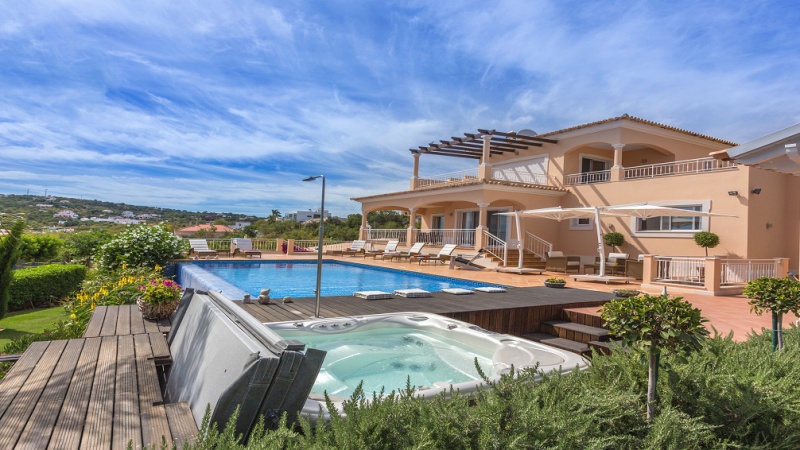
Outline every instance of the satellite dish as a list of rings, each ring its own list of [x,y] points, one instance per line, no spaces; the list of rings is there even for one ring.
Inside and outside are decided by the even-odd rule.
[[[531,136],[537,136],[538,133],[530,129],[524,129],[517,132],[518,135]]]

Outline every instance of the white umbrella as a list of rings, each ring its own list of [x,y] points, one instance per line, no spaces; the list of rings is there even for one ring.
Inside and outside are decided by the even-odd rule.
[[[707,212],[690,210],[678,208],[655,205],[647,203],[638,203],[640,204],[622,205],[618,205],[605,207],[605,211],[611,212],[621,216],[627,216],[639,218],[644,220],[655,217],[671,216],[672,217],[706,217],[710,216],[727,217],[737,217],[733,215],[719,214]]]

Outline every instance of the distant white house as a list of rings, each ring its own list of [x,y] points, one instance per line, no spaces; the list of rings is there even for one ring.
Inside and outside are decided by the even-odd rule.
[[[102,212],[108,214],[112,213],[114,211],[110,210],[106,209],[107,210],[103,210]]]
[[[292,213],[288,213],[285,215],[285,219],[294,221],[302,223],[307,221],[316,219],[319,220],[320,218],[320,209],[314,210],[309,209],[308,211],[299,211]],[[324,217],[329,220],[332,216],[329,211],[325,211]]]
[[[160,215],[156,214],[151,214],[147,213],[149,214],[142,214],[136,215],[136,218],[139,219],[143,220],[156,219],[160,217]]]
[[[42,208],[50,208],[54,206],[51,204],[37,204],[34,206]]]
[[[53,215],[53,217],[58,218],[63,218],[76,219],[80,216],[79,215],[70,210],[63,210]]]
[[[236,222],[232,225],[229,227],[235,230],[239,230],[243,229],[248,226],[252,223],[248,221],[244,221],[240,222]]]
[[[122,217],[129,218],[134,218],[135,216],[135,214],[131,211],[123,211],[121,215]]]

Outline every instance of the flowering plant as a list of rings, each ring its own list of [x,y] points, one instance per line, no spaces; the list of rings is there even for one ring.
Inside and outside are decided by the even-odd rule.
[[[567,282],[563,279],[555,277],[551,277],[545,280],[546,283],[559,284],[563,284]]]
[[[172,259],[179,257],[183,252],[185,244],[180,238],[174,235],[167,229],[161,226],[142,226],[128,228],[98,250],[97,261],[100,268],[104,271],[114,271],[123,266],[152,268],[156,265],[164,266]]]
[[[179,284],[173,281],[159,277],[154,277],[146,284],[138,286],[138,289],[141,293],[141,300],[145,302],[153,305],[176,302],[180,300],[182,288]]]

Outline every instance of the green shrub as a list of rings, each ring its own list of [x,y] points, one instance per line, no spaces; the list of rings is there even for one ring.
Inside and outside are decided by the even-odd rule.
[[[29,308],[67,298],[78,291],[87,273],[87,268],[82,265],[67,265],[53,264],[42,266],[15,270],[10,287],[10,295],[9,310],[16,310]]]
[[[617,232],[604,233],[603,238],[605,245],[612,247],[617,248],[623,245],[625,241],[624,234]]]
[[[121,268],[125,266],[134,267],[145,267],[152,268],[157,265],[164,266],[172,259],[179,257],[183,253],[184,245],[182,240],[162,226],[136,226],[127,229],[109,242],[101,247],[98,253],[98,265],[102,270],[109,271]]]
[[[23,261],[44,261],[51,260],[57,257],[64,246],[65,242],[61,239],[57,237],[49,235],[23,235],[20,246],[20,259]]]
[[[73,258],[84,259],[93,256],[98,249],[103,245],[107,243],[112,239],[112,234],[102,229],[85,232],[81,232],[70,234],[66,240],[66,247]]]
[[[12,225],[9,232],[6,236],[0,237],[0,319],[4,318],[10,302],[10,286],[14,277],[14,271],[13,269],[19,258],[19,249],[25,226],[24,220],[17,220]]]
[[[694,235],[694,240],[697,245],[705,249],[705,255],[708,256],[708,248],[713,248],[719,245],[720,241],[718,235],[714,233],[710,232],[699,232]]]

